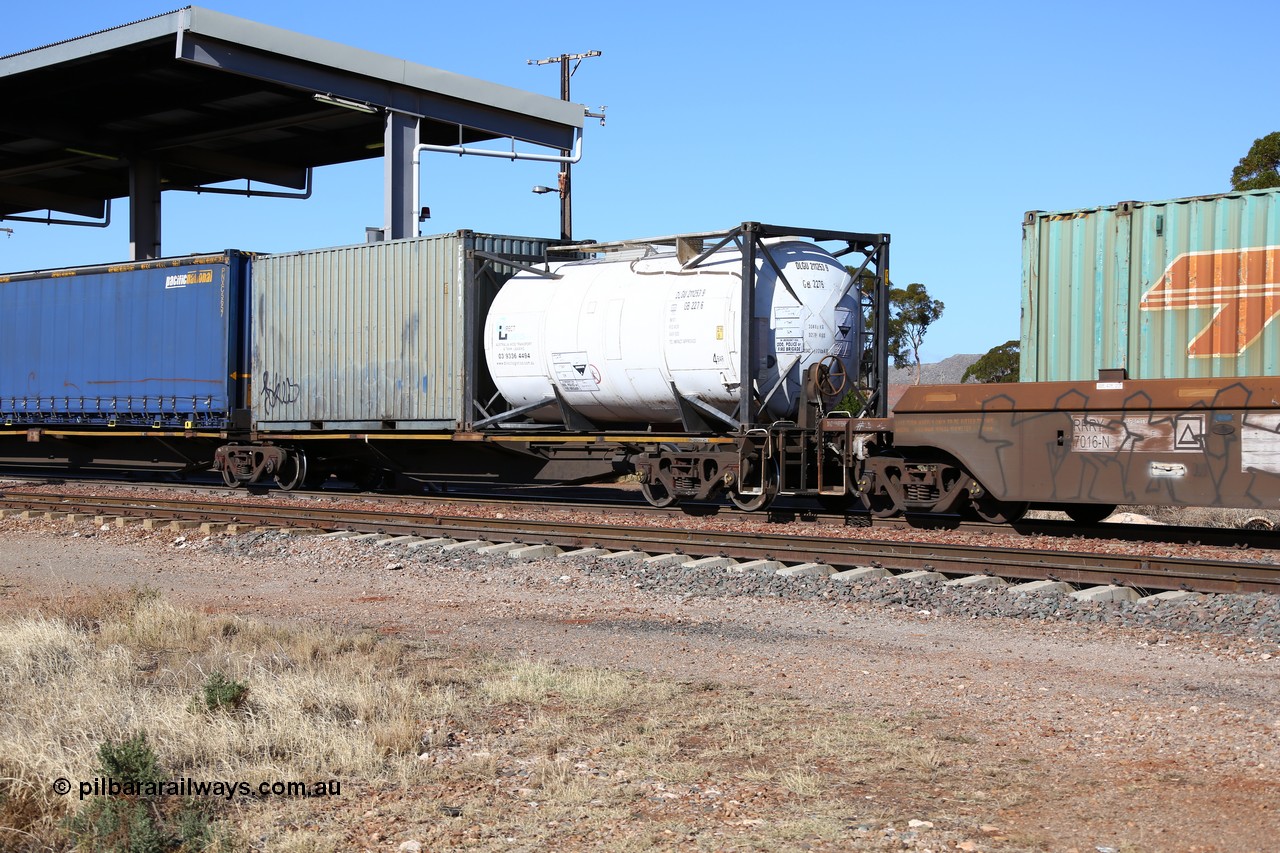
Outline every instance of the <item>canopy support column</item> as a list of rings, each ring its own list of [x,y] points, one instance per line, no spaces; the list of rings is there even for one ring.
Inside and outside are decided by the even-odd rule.
[[[132,260],[147,260],[161,257],[161,184],[158,164],[154,160],[139,157],[130,160],[129,184],[130,200],[130,247]]]
[[[388,110],[386,114],[384,130],[384,172],[385,198],[384,239],[390,240],[417,237],[418,211],[414,209],[416,189],[412,184],[414,172],[413,164],[419,139],[419,117]]]

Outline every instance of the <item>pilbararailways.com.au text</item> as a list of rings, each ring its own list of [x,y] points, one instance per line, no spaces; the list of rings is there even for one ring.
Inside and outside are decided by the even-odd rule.
[[[140,796],[219,797],[230,801],[236,797],[277,797],[300,798],[341,796],[341,781],[333,779],[310,782],[294,781],[266,781],[256,784],[244,781],[199,781],[188,778],[144,782],[120,781],[110,777],[96,777],[89,781],[78,781],[79,800],[94,796]],[[55,781],[55,791],[68,794],[70,786],[64,778]]]

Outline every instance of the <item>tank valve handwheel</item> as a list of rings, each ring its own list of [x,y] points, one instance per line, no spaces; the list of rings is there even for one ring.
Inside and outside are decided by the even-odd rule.
[[[843,362],[836,355],[826,355],[818,363],[818,372],[817,383],[819,391],[825,396],[834,397],[843,393],[848,383],[848,372]]]

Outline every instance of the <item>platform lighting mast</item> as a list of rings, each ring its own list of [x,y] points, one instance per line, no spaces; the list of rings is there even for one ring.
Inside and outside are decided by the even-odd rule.
[[[584,53],[564,54],[539,60],[527,60],[528,65],[546,65],[559,62],[561,74],[561,100],[570,101],[570,79],[584,59],[602,56],[602,51],[593,50]],[[561,239],[566,242],[570,242],[572,237],[571,179],[570,164],[566,162],[561,165],[559,176],[559,194],[561,202]],[[602,125],[604,121],[603,114],[586,114],[601,119]],[[562,148],[562,156],[568,157],[571,152]],[[545,191],[545,188],[536,188],[535,191]]]

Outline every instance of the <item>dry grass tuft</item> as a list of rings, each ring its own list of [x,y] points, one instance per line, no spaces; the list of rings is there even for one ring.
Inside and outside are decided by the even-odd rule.
[[[823,788],[820,776],[813,771],[802,769],[796,769],[783,772],[780,778],[780,783],[784,789],[798,796],[805,797],[814,797],[820,794]]]
[[[53,794],[51,779],[92,780],[100,773],[95,759],[100,745],[143,731],[172,778],[235,779],[250,783],[337,778],[401,781],[419,768],[392,759],[418,753],[426,705],[412,680],[386,677],[405,669],[401,654],[373,638],[342,636],[310,628],[295,631],[225,616],[205,616],[175,607],[148,592],[78,603],[59,618],[45,615],[9,622],[0,633],[0,704],[7,712],[0,730],[0,755],[4,755],[3,825],[36,838],[49,838],[78,797]],[[227,673],[248,688],[235,713],[209,713],[201,696],[213,673]]]
[[[166,775],[207,781],[341,780],[343,796],[317,800],[239,798],[205,804],[226,846],[309,853],[382,846],[387,839],[416,838],[425,849],[542,849],[604,845],[612,849],[646,849],[690,839],[717,849],[815,845],[839,849],[850,802],[863,803],[866,780],[886,777],[909,797],[962,762],[952,754],[966,745],[926,740],[881,723],[792,701],[763,699],[737,687],[654,682],[634,674],[562,667],[548,662],[439,657],[372,634],[342,634],[313,627],[290,627],[181,609],[146,591],[75,602],[65,610],[0,623],[0,708],[0,850],[67,849],[67,817],[83,806],[76,795],[52,794],[50,779],[91,780],[99,773],[100,745],[143,733]]]
[[[493,703],[535,705],[557,700],[580,707],[590,707],[593,712],[615,710],[635,703],[638,698],[660,702],[669,697],[669,691],[657,684],[642,697],[636,697],[634,680],[617,673],[602,670],[555,667],[540,661],[521,661],[504,667],[479,683],[483,696]]]

